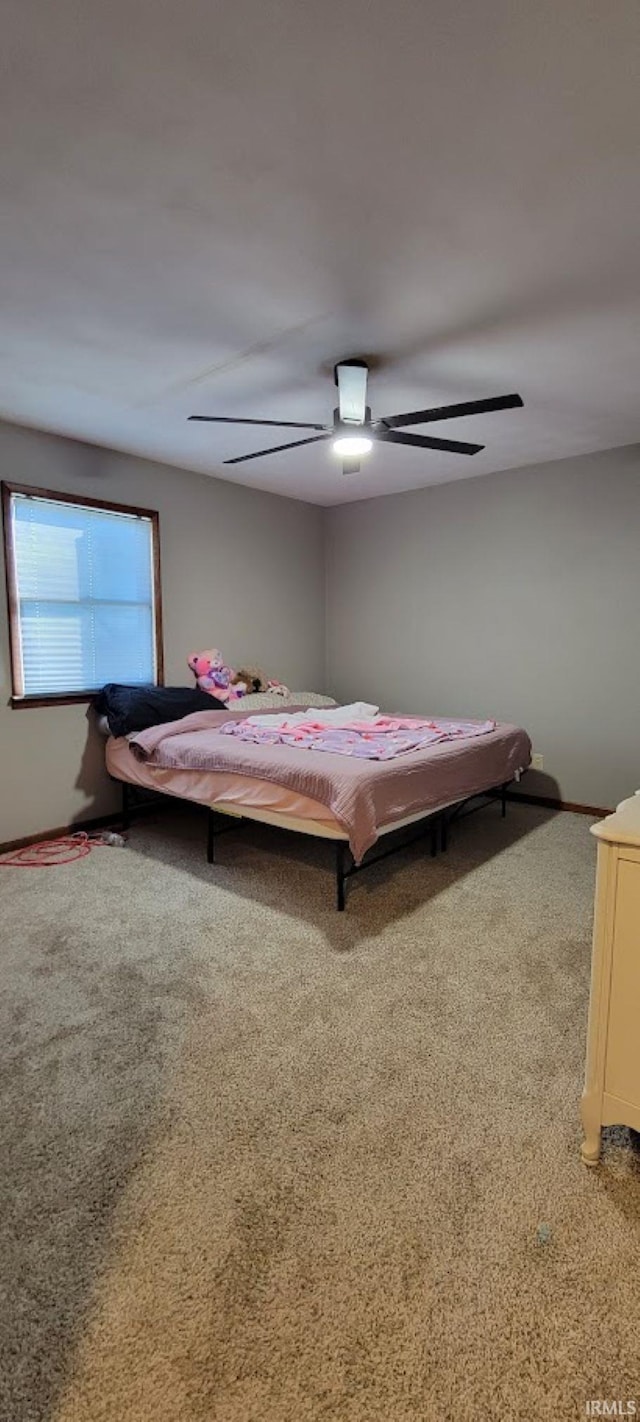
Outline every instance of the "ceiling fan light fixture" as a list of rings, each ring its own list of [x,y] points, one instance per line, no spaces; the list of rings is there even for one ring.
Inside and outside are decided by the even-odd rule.
[[[373,447],[373,442],[369,437],[361,435],[342,435],[334,440],[331,447],[334,454],[339,457],[348,458],[358,458],[369,453]]]

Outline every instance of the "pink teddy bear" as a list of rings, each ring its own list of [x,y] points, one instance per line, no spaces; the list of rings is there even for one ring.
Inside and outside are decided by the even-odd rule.
[[[226,665],[218,648],[203,652],[190,654],[187,663],[196,676],[198,686],[206,692],[227,703],[238,700],[247,693],[247,687],[243,681],[234,681],[236,674],[233,669]]]

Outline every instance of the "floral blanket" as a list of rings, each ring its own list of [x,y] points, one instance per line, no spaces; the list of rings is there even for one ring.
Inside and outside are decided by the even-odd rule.
[[[226,722],[219,727],[220,733],[262,746],[286,745],[304,750],[320,751],[372,760],[387,760],[443,742],[483,736],[495,730],[495,721],[472,721],[407,717],[376,716],[366,721],[350,721],[348,725],[333,725],[325,718],[316,720],[299,715],[288,720],[282,716],[269,718],[278,725],[257,724],[251,719]]]

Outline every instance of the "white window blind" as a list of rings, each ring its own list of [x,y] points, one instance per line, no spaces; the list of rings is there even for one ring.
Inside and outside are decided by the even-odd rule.
[[[55,497],[34,497],[12,492],[10,506],[13,538],[15,586],[19,625],[19,659],[22,685],[14,690],[24,697],[93,691],[110,681],[141,684],[157,681],[154,591],[154,524],[151,517],[56,501]]]

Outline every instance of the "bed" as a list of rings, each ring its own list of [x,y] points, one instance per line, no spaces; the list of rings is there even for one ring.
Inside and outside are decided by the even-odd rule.
[[[123,823],[128,827],[132,806],[130,787],[138,787],[204,805],[208,811],[207,858],[213,864],[216,836],[230,820],[249,819],[336,842],[336,900],[338,911],[344,910],[346,881],[396,848],[374,849],[383,838],[415,826],[414,838],[429,834],[432,854],[445,847],[448,820],[477,797],[498,796],[503,815],[506,811],[506,786],[530,764],[531,743],[524,729],[500,723],[480,739],[439,744],[388,762],[352,760],[348,757],[287,746],[263,746],[240,743],[220,733],[219,727],[231,718],[228,710],[199,713],[132,737],[109,737],[106,746],[106,769],[123,785]],[[251,711],[234,711],[233,719],[249,716]]]

